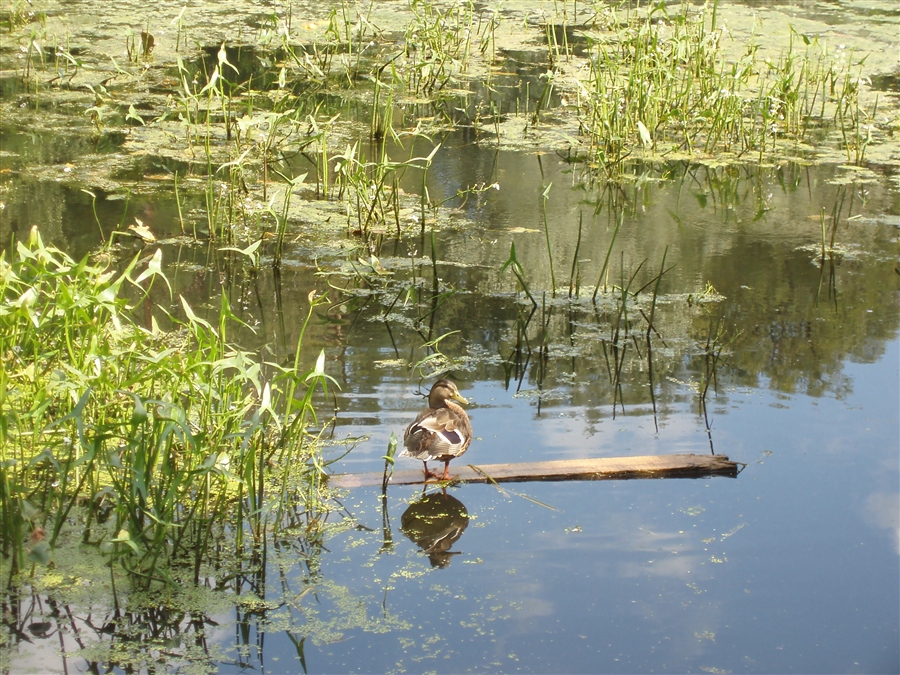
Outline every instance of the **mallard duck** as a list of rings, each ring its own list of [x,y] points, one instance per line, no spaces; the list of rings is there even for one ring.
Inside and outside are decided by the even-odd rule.
[[[400,454],[423,461],[426,481],[430,478],[441,480],[449,480],[449,463],[453,458],[461,456],[467,449],[471,441],[472,433],[470,422],[465,410],[454,402],[469,403],[460,393],[456,385],[449,380],[441,379],[434,383],[428,397],[429,407],[418,414],[417,419],[407,427],[404,436],[405,450]],[[429,460],[444,461],[444,471],[442,475],[428,469],[427,464]]]

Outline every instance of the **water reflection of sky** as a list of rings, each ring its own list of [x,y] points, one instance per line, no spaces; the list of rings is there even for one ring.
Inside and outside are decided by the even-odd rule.
[[[749,464],[737,478],[520,484],[505,492],[482,484],[449,489],[470,514],[469,526],[451,546],[455,554],[445,568],[432,567],[427,556],[399,530],[401,513],[421,495],[416,487],[390,487],[388,504],[394,545],[386,552],[377,490],[355,490],[346,499],[347,510],[364,529],[351,529],[330,539],[321,572],[327,583],[313,602],[308,596],[293,607],[298,635],[310,635],[304,651],[309,672],[699,672],[892,672],[898,664],[898,446],[900,343],[894,340],[876,364],[844,364],[853,386],[846,398],[791,396],[746,387],[729,392],[728,407],[713,414],[712,431],[718,451]],[[645,415],[605,419],[592,434],[556,411],[537,419],[532,406],[489,384],[472,386],[473,419],[480,437],[465,459],[479,464],[531,455],[572,456],[704,451],[707,430],[690,409],[673,410],[657,434]],[[292,668],[294,649],[283,633],[267,635],[267,654],[280,656],[279,667]],[[365,428],[378,448],[397,419],[383,429]],[[490,433],[492,422],[509,433]]]
[[[378,651],[377,670],[577,672],[890,672],[898,666],[900,539],[898,479],[900,472],[900,347],[896,335],[896,311],[878,289],[868,298],[858,285],[874,265],[850,263],[837,270],[840,302],[811,312],[804,302],[817,280],[805,277],[803,256],[783,254],[795,245],[774,246],[775,255],[754,261],[791,291],[774,301],[763,292],[719,284],[733,300],[725,312],[744,317],[749,337],[721,370],[718,393],[709,395],[710,435],[716,451],[749,465],[737,479],[527,484],[514,489],[557,510],[483,486],[458,487],[450,492],[465,505],[473,522],[452,548],[459,553],[445,570],[432,570],[410,542],[400,540],[392,553],[375,555],[381,544],[376,497],[371,493],[352,494],[352,513],[376,532],[334,540],[335,557],[325,562],[328,577],[349,587],[373,613],[389,607],[390,637],[377,638],[360,629],[338,649],[323,645],[316,654],[325,669],[352,669]],[[485,367],[460,372],[477,439],[464,460],[475,463],[708,451],[710,441],[703,418],[697,414],[696,371],[680,363],[658,392],[658,431],[637,374],[624,409],[613,414],[601,366],[581,354],[576,376],[566,380],[562,357],[539,410],[532,370],[518,393]],[[420,401],[402,378],[385,378],[378,387],[379,410],[365,413],[351,401],[348,407],[362,417],[338,430],[366,437],[338,470],[379,470],[390,432],[400,433]],[[417,493],[407,488],[391,488],[393,521]],[[877,261],[884,250],[873,246],[868,252]],[[877,274],[868,283],[884,284]]]

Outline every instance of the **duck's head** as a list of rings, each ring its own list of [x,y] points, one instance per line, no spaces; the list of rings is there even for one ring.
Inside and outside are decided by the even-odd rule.
[[[462,396],[454,383],[445,379],[441,379],[434,383],[429,394],[429,407],[434,409],[445,407],[445,401],[451,399],[467,405],[468,403],[467,399]]]

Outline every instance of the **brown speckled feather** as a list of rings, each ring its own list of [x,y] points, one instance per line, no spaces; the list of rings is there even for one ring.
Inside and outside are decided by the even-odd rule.
[[[407,428],[404,435],[404,443],[405,449],[400,456],[408,456],[424,462],[426,479],[432,477],[445,480],[449,478],[448,465],[452,459],[461,455],[467,450],[472,438],[472,430],[466,411],[452,400],[468,403],[460,394],[455,384],[447,380],[439,380],[433,386],[429,394],[429,407],[418,414],[415,420]],[[445,462],[444,471],[442,477],[428,470],[427,462],[433,460]]]
[[[445,408],[430,408],[420,412],[416,419],[407,429],[404,436],[404,443],[406,450],[402,455],[425,461],[446,461],[461,455],[466,451],[471,441],[472,433],[471,426],[466,412],[457,404],[451,401],[445,401]]]

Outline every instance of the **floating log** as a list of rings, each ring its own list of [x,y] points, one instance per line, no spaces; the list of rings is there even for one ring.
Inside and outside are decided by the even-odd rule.
[[[574,459],[508,464],[472,465],[450,466],[458,482],[472,483],[583,480],[599,480],[649,478],[696,478],[715,475],[737,477],[738,464],[721,455],[672,454],[671,455]],[[341,488],[382,486],[383,476],[381,472],[355,474],[334,474],[329,477],[329,485]],[[395,470],[389,482],[393,485],[422,484],[424,479],[423,470]]]

